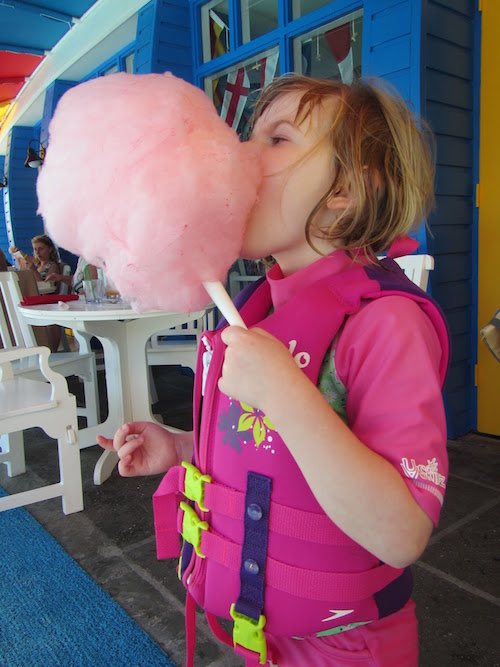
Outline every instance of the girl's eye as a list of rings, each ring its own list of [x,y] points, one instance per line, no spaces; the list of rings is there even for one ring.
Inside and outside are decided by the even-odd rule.
[[[281,143],[286,141],[286,138],[282,136],[274,136],[270,138],[270,142],[273,146]]]

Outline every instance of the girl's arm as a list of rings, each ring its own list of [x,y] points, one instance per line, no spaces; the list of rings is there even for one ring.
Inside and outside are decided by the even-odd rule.
[[[222,333],[223,340],[228,346],[222,377],[218,385],[225,393],[262,410],[266,414],[289,448],[316,498],[329,517],[349,536],[383,561],[396,567],[403,567],[416,560],[425,548],[433,527],[432,522],[413,497],[401,475],[391,462],[368,447],[345,425],[317,389],[296,365],[285,346],[265,332],[258,330],[245,331],[231,326]]]
[[[73,277],[74,276],[61,274],[56,272],[52,272],[47,275],[45,282],[62,282],[67,285],[71,285]]]
[[[125,477],[151,475],[167,472],[172,467],[179,464],[184,460],[190,461],[193,447],[193,432],[187,432],[172,433],[158,424],[150,422],[132,422],[125,424],[116,431],[113,439],[97,436],[97,443],[105,449],[115,450],[120,460],[118,466],[120,474]]]

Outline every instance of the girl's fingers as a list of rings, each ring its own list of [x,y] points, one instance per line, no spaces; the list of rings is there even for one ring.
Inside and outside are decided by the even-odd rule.
[[[144,444],[144,437],[140,436],[129,438],[117,451],[118,455],[122,461],[127,457],[132,455],[135,450]]]
[[[98,435],[96,439],[97,439],[97,443],[102,447],[106,449],[114,449],[113,439],[107,438],[103,436]]]
[[[131,428],[129,423],[125,424],[117,430],[114,436],[114,447],[117,452],[124,444],[131,435]]]

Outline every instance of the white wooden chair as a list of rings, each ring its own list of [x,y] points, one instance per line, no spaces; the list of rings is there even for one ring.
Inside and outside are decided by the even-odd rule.
[[[83,498],[77,418],[75,397],[68,393],[67,384],[63,376],[51,370],[49,363],[49,349],[44,347],[24,348],[18,347],[0,351],[0,462],[7,465],[9,477],[25,472],[24,444],[22,430],[39,426],[52,438],[57,440],[60,479],[58,483],[42,486],[0,498],[0,512],[5,510],[61,496],[63,512],[67,514],[83,510]],[[39,372],[44,377],[45,382],[15,376],[14,365],[38,357]]]
[[[228,291],[231,299],[234,299],[237,295],[247,284],[257,280],[262,276],[258,275],[248,275],[246,269],[245,264],[243,259],[238,259],[229,272],[228,277]]]
[[[95,356],[90,350],[82,352],[61,352],[50,354],[49,361],[50,366],[65,377],[76,376],[83,380],[85,407],[77,408],[77,414],[85,417],[87,421],[87,426],[96,426],[100,420],[98,389]],[[31,348],[37,345],[32,327],[19,317],[16,307],[23,298],[19,288],[17,272],[13,271],[0,272],[0,303],[3,299],[7,316],[6,318],[0,305],[0,337],[4,349],[9,349],[14,347]],[[14,363],[13,368],[15,375],[44,381],[37,364],[33,360],[20,363]]]
[[[214,328],[214,306],[209,306],[204,310],[193,314],[193,320],[182,325],[159,333],[151,337],[146,348],[148,366],[179,365],[189,368],[195,371],[198,345],[204,330]]]
[[[417,254],[415,255],[410,255],[394,258],[397,263],[403,270],[406,276],[413,282],[426,292],[429,278],[429,271],[433,270],[434,266],[434,258],[427,254]]]

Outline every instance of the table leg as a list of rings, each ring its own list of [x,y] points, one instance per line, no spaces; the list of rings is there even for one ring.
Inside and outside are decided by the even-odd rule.
[[[110,477],[119,460],[118,456],[115,451],[105,450],[99,458],[94,469],[94,473],[93,480],[95,485],[101,485],[104,481]]]
[[[130,385],[130,378],[127,366],[128,352],[126,323],[117,321],[112,323],[107,322],[105,326],[100,322],[90,323],[86,325],[86,332],[96,336],[102,344],[104,353],[106,384],[108,403],[108,417],[104,423],[91,429],[85,429],[82,434],[89,430],[88,437],[100,433],[108,437],[112,437],[117,429],[125,423],[133,420]],[[94,470],[94,484],[99,485],[109,478],[118,461],[118,456],[114,451],[106,450],[100,456]]]

